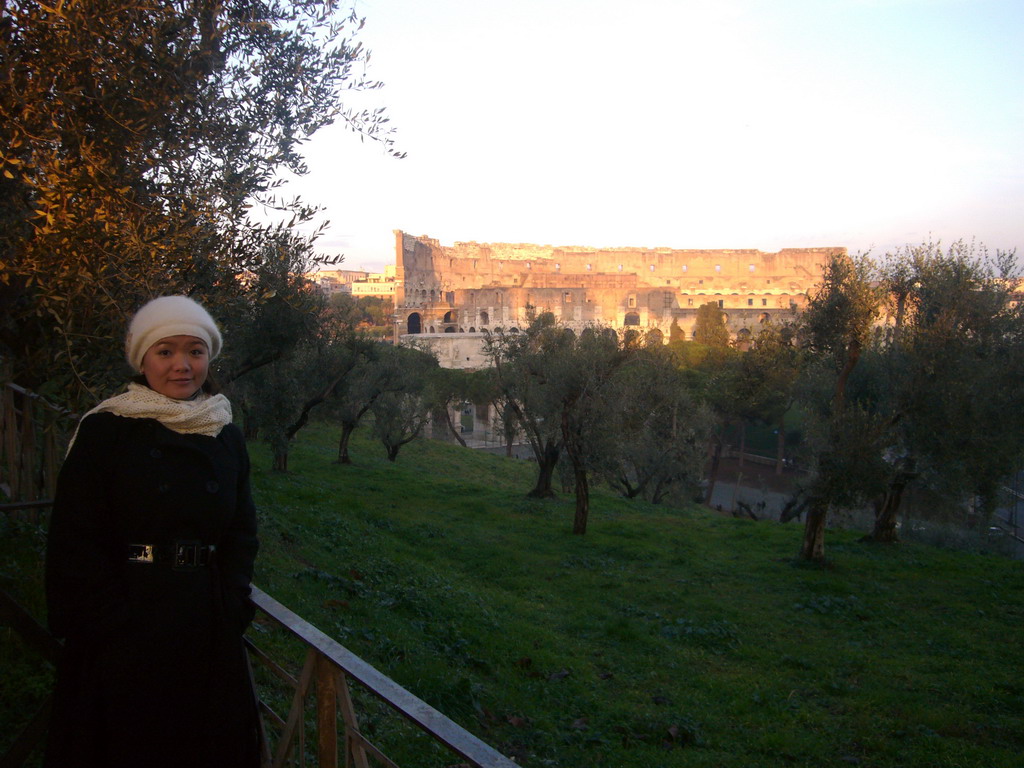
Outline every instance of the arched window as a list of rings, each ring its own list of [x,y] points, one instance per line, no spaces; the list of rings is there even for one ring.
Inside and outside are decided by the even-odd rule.
[[[455,312],[451,311],[447,311],[444,316],[443,322],[448,323],[455,323]]]
[[[421,318],[420,314],[414,312],[407,317],[407,326],[409,334],[421,334]]]
[[[487,311],[481,311],[479,315],[480,319],[480,323],[485,326],[489,324],[489,316]]]

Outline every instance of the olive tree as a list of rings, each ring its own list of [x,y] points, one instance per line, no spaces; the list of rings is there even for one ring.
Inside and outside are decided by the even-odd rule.
[[[287,293],[291,283],[264,290],[259,275],[278,260],[310,262],[309,237],[295,235],[294,225],[310,221],[317,209],[298,200],[281,199],[277,187],[280,171],[305,172],[300,145],[323,126],[339,119],[395,154],[386,117],[379,111],[347,110],[342,99],[346,90],[378,87],[361,73],[368,55],[355,36],[363,24],[353,15],[338,17],[330,0],[136,2],[41,3],[36,0],[7,0],[0,26],[0,314],[0,350],[14,377],[75,407],[96,398],[122,375],[118,342],[126,319],[144,300],[161,293],[182,292],[203,300],[217,316],[221,305],[255,304]],[[269,224],[262,212],[269,208],[282,213],[281,223]]]
[[[958,241],[944,249],[936,242],[901,249],[888,256],[882,268],[882,283],[886,291],[887,332],[876,350],[881,405],[889,424],[885,454],[889,469],[886,489],[877,499],[875,525],[868,539],[885,543],[897,540],[897,518],[905,489],[912,484],[924,485],[942,496],[957,502],[972,494],[980,500],[978,525],[986,527],[997,504],[1002,483],[1019,466],[1024,454],[1024,414],[1019,407],[1017,391],[1024,372],[1024,311],[1014,301],[1017,267],[1013,252],[989,255],[984,248]]]
[[[824,560],[824,533],[829,506],[850,506],[871,492],[870,482],[853,479],[878,476],[870,470],[876,467],[880,451],[878,445],[880,427],[872,415],[855,403],[847,403],[847,386],[869,340],[873,322],[878,313],[879,297],[872,281],[872,266],[866,257],[853,258],[844,255],[832,257],[823,270],[823,278],[800,320],[799,341],[808,359],[803,390],[806,409],[812,415],[813,455],[812,477],[807,487],[807,513],[800,558],[817,561]]]

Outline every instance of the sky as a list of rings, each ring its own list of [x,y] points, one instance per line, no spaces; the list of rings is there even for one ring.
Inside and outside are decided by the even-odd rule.
[[[504,0],[357,0],[356,11],[367,20],[359,38],[372,54],[367,74],[386,83],[380,90],[352,95],[350,106],[385,107],[405,159],[395,159],[340,125],[321,130],[304,146],[310,174],[288,182],[286,192],[323,205],[330,224],[318,243],[320,252],[345,256],[340,268],[377,271],[394,261],[394,230],[437,238],[443,245],[469,241],[605,247],[752,248],[770,252],[787,247],[841,246],[875,255],[928,241],[974,240],[996,251],[1024,247],[1024,0]]]

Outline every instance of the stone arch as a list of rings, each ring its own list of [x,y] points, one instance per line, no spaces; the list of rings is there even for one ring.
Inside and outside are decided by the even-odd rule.
[[[443,320],[444,323],[452,323],[456,322],[455,311],[450,310],[445,313]]]
[[[480,311],[479,316],[481,325],[485,326],[489,324],[489,315],[487,311]]]
[[[407,319],[407,329],[409,334],[420,334],[422,331],[422,323],[420,314],[417,311],[409,315]]]
[[[638,313],[634,312],[630,312],[625,315],[624,321],[624,325],[629,326],[638,326],[640,323],[640,318]]]
[[[433,334],[434,332],[435,334],[435,328],[434,326],[430,326],[429,329],[429,333]]]
[[[445,333],[454,333],[455,331],[455,327],[450,325],[445,327],[444,332]]]
[[[471,326],[469,329],[469,333],[475,333],[476,331],[475,327]]]
[[[770,315],[766,312],[761,312],[758,319],[759,324],[765,324],[770,322]]]
[[[742,342],[749,342],[751,337],[751,332],[749,328],[741,328],[737,333],[737,341]]]

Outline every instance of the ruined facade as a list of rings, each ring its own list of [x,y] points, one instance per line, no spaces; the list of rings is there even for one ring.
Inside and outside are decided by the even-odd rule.
[[[846,248],[831,247],[782,250],[774,254],[753,250],[681,250],[671,249],[558,247],[524,244],[480,244],[473,242],[442,246],[437,240],[396,231],[396,334],[472,334],[526,327],[529,310],[552,312],[561,323],[575,330],[597,325],[621,330],[631,328],[669,340],[674,324],[687,339],[692,337],[698,307],[713,301],[723,310],[731,337],[742,340],[770,318],[791,317],[806,304],[808,293],[820,282],[823,266],[833,254],[846,254]]]

